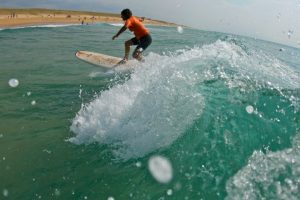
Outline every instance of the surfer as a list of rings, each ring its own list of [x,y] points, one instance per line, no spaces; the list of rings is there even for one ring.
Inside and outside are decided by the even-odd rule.
[[[133,16],[131,10],[129,9],[123,9],[121,13],[121,17],[125,22],[124,26],[117,32],[117,34],[112,37],[113,41],[116,38],[128,28],[128,29],[134,33],[135,37],[125,42],[125,55],[123,59],[121,60],[119,64],[123,64],[127,62],[129,57],[130,47],[130,46],[135,45],[137,45],[132,55],[133,57],[134,58],[140,61],[142,61],[142,52],[151,44],[152,40],[149,30],[144,26],[142,22],[145,18],[138,19],[137,17]]]

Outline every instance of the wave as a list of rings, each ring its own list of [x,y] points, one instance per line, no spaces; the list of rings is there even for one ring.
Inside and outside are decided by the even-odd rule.
[[[122,23],[108,23],[108,25],[120,27],[124,26],[124,24]]]
[[[17,29],[32,28],[51,28],[62,27],[73,26],[77,26],[81,24],[46,24],[44,25],[36,25],[22,26],[12,27],[4,28],[0,29],[0,31],[3,30],[13,30]]]
[[[113,77],[111,76],[115,75],[115,71],[111,70],[107,70],[109,71],[100,71],[92,72],[88,75],[90,78],[103,77]]]
[[[108,90],[103,92],[92,101],[82,107],[73,120],[71,131],[76,135],[68,140],[76,144],[87,144],[96,142],[110,145],[115,155],[120,158],[126,160],[132,158],[142,157],[161,148],[167,147],[184,134],[202,114],[205,104],[205,94],[200,92],[199,87],[209,80],[222,80],[230,88],[241,88],[244,92],[264,88],[275,89],[279,91],[286,88],[295,89],[299,87],[300,83],[299,75],[293,69],[269,55],[252,51],[246,51],[238,45],[227,41],[218,41],[213,44],[172,52],[167,55],[161,55],[150,53],[146,58],[146,62],[136,67],[130,78],[121,84],[116,84]]]
[[[77,135],[68,140],[77,144],[98,142],[115,146],[115,155],[123,159],[127,159],[141,157],[151,152],[169,145],[184,133],[185,131],[201,114],[204,103],[202,95],[196,92],[197,74],[192,73],[188,68],[181,68],[182,59],[173,59],[169,57],[152,54],[147,57],[147,62],[136,68],[130,79],[123,84],[115,85],[110,89],[101,93],[101,95],[80,110],[72,123],[71,130]]]
[[[255,151],[250,158],[247,165],[239,171],[227,182],[226,187],[228,194],[227,199],[266,199],[264,198],[273,199],[299,199],[300,197],[299,179],[300,175],[300,162],[299,158],[300,154],[300,138],[298,134],[294,139],[293,147],[281,151],[264,153],[261,151]]]

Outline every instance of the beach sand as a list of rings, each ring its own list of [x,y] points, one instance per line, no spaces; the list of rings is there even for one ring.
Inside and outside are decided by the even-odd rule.
[[[86,24],[101,23],[99,22],[106,23],[124,23],[121,18],[119,14],[99,13],[93,12],[71,11],[58,10],[38,9],[0,9],[0,28],[16,27],[21,26],[43,25],[46,24]],[[166,26],[175,26],[175,24],[162,21],[145,18],[144,23],[146,24]]]

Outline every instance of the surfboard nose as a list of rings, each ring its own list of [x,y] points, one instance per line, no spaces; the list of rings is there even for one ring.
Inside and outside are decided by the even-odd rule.
[[[79,51],[78,50],[75,54],[75,56],[77,56],[82,53]]]

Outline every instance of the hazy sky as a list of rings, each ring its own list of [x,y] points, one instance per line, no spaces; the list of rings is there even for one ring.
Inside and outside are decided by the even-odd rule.
[[[243,35],[254,37],[286,44],[300,48],[300,0],[147,0],[149,1],[141,0],[0,0],[0,7],[36,7],[62,9],[69,9],[95,11],[119,13],[123,8],[130,8],[135,15],[142,16],[169,21],[189,26],[203,30],[208,30],[233,33]]]

